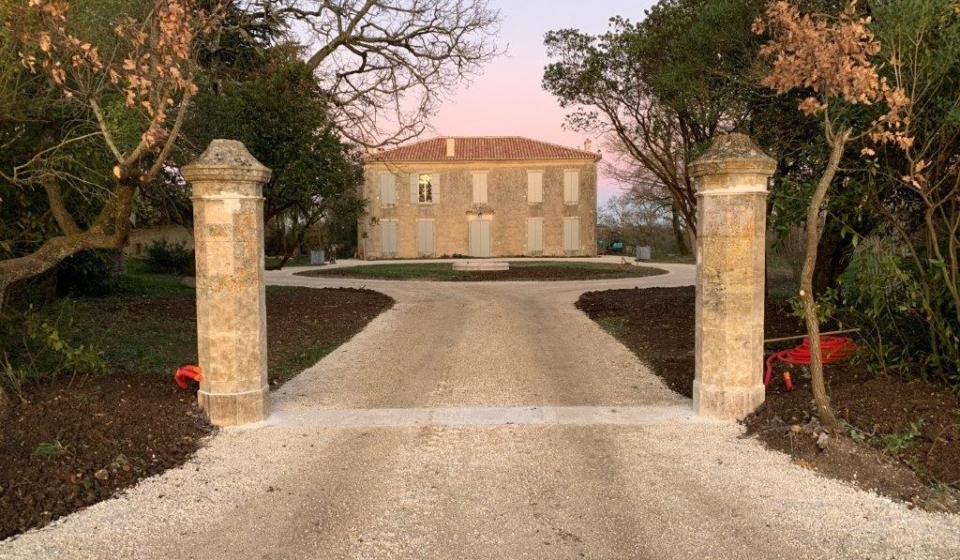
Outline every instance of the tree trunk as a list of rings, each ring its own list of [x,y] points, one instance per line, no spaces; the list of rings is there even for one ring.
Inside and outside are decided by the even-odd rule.
[[[832,221],[825,223],[818,244],[816,261],[813,282],[813,292],[818,298],[827,290],[836,286],[837,280],[846,270],[852,258],[853,248],[851,238],[842,236],[842,224]]]
[[[817,252],[819,241],[818,223],[821,208],[826,199],[829,188],[834,178],[851,131],[845,128],[833,141],[829,160],[808,207],[805,237],[806,252],[801,273],[799,294],[803,309],[810,345],[811,358],[810,363],[813,396],[823,425],[832,431],[839,427],[839,423],[832,410],[825,386],[820,337],[819,318],[815,296],[813,282],[817,259]]]
[[[137,184],[118,184],[114,196],[103,209],[94,224],[85,231],[62,235],[49,239],[33,253],[20,257],[0,261],[0,308],[3,307],[7,290],[13,284],[39,275],[51,269],[66,258],[83,251],[93,249],[121,249],[126,245],[131,226],[129,218],[134,196],[137,190]]]
[[[672,206],[672,228],[678,248],[679,255],[688,255],[691,253],[690,248],[687,242],[687,236],[681,223],[679,210],[675,202]]]

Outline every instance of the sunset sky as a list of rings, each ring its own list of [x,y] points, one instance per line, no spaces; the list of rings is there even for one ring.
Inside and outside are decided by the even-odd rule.
[[[484,136],[515,135],[571,146],[582,146],[585,135],[562,129],[564,113],[554,97],[540,88],[543,69],[548,62],[542,36],[551,29],[574,28],[596,34],[607,29],[609,17],[619,14],[632,20],[642,19],[644,10],[653,4],[656,0],[596,0],[589,2],[581,0],[491,0],[491,6],[500,9],[504,20],[500,38],[501,43],[508,46],[507,55],[488,65],[483,74],[445,103],[432,125],[438,135]],[[599,199],[601,205],[618,190],[618,185],[601,176]]]

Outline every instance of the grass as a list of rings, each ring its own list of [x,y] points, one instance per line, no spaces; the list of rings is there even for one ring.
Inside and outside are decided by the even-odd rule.
[[[291,258],[284,266],[286,267],[309,266],[320,266],[318,265],[311,265],[310,259],[309,255],[300,255]],[[282,258],[275,256],[267,256],[264,263],[269,267],[278,265]]]
[[[197,363],[196,321],[192,314],[195,304],[195,287],[185,284],[179,276],[146,273],[142,263],[131,259],[128,263],[127,273],[120,278],[117,291],[109,296],[58,300],[38,310],[43,320],[55,326],[59,333],[73,345],[92,345],[115,374],[170,376],[175,368],[187,363]],[[284,355],[281,363],[271,364],[271,370],[287,377],[318,361],[337,346],[313,344],[298,349],[296,354]],[[305,288],[267,286],[267,294],[301,290]],[[0,373],[21,371],[3,362]],[[38,357],[27,351],[22,358],[34,360]]]
[[[538,280],[563,279],[565,271],[576,277],[585,273],[596,272],[598,277],[632,277],[647,276],[651,274],[651,269],[643,267],[585,262],[553,261],[510,261],[510,272],[486,272],[482,273],[454,270],[451,263],[401,263],[379,264],[310,271],[307,275],[312,276],[354,277],[359,278],[393,280],[464,281],[482,279],[525,279],[517,277],[518,273],[531,273],[531,279]]]
[[[909,430],[902,433],[887,434],[880,437],[878,442],[881,449],[889,454],[896,455],[910,447],[913,443],[915,438],[921,435],[921,429],[925,421],[922,418],[916,422],[911,422]]]
[[[37,445],[32,454],[34,456],[51,458],[54,457],[58,457],[69,454],[71,451],[71,446],[65,445],[58,440],[51,442],[44,442]]]
[[[653,264],[657,263],[676,264],[696,264],[696,257],[692,254],[685,255],[675,254],[655,254],[649,263]]]

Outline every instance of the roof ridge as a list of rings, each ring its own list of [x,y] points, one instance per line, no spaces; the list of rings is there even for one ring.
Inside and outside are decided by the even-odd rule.
[[[473,136],[439,135],[371,153],[367,157],[372,160],[386,160],[390,159],[416,161],[441,160],[446,159],[438,154],[447,140],[461,141],[466,146],[466,150],[474,155],[491,150],[501,152],[501,156],[466,158],[461,156],[459,144],[457,148],[457,159],[512,159],[504,156],[503,151],[517,153],[517,159],[579,159],[587,157],[598,160],[602,157],[598,152],[588,151],[584,149],[518,135]],[[519,154],[527,154],[525,157]]]

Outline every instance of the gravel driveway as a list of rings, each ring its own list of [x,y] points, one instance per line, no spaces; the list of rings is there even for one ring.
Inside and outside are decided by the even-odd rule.
[[[689,412],[690,402],[666,389],[633,355],[572,306],[582,292],[595,289],[691,285],[693,266],[664,264],[670,275],[614,281],[468,284],[343,280],[296,277],[289,270],[267,274],[270,284],[366,287],[394,296],[398,305],[371,323],[365,331],[273,394],[274,415],[262,425],[221,431],[184,467],[144,482],[121,497],[97,505],[46,528],[0,543],[0,558],[260,559],[715,559],[960,558],[960,517],[920,512],[824,478],[742,436],[739,425],[700,421]]]

